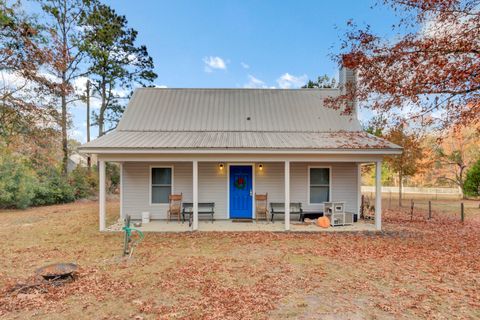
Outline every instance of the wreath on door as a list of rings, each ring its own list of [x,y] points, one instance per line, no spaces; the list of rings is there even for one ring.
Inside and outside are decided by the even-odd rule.
[[[246,185],[246,182],[244,178],[242,177],[238,177],[234,182],[234,186],[238,189],[245,189]]]

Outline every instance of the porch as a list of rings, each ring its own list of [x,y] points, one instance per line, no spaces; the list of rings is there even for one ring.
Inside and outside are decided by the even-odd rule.
[[[217,220],[213,222],[207,221],[198,221],[198,231],[203,232],[285,232],[284,224],[280,222],[275,223],[263,222],[235,222],[231,220]],[[350,225],[322,228],[312,223],[290,222],[290,232],[313,232],[378,232],[373,221],[367,221],[362,220]],[[187,223],[168,222],[163,220],[153,220],[148,223],[142,224],[142,226],[137,228],[143,232],[155,232],[174,233],[189,232],[192,230]],[[119,220],[116,224],[110,226],[104,231],[117,232],[122,231],[123,221]],[[132,223],[138,222],[141,220],[133,220]]]
[[[139,228],[144,231],[162,232],[209,231],[267,231],[271,232],[284,231],[309,232],[328,231],[368,231],[381,230],[381,203],[375,203],[375,222],[355,222],[351,225],[331,227],[324,229],[312,224],[299,223],[297,215],[292,213],[291,203],[300,203],[305,213],[324,212],[323,203],[329,201],[345,203],[345,210],[356,217],[355,221],[359,220],[361,200],[360,179],[361,164],[374,162],[376,166],[376,188],[381,189],[381,159],[378,155],[358,156],[345,155],[315,156],[309,155],[292,157],[287,160],[278,160],[283,156],[273,155],[252,155],[245,154],[228,157],[224,155],[205,156],[197,160],[184,155],[177,157],[154,155],[146,156],[114,155],[102,157],[99,162],[100,179],[99,183],[100,227],[101,232],[107,230],[105,219],[105,161],[120,163],[120,222],[127,214],[134,220],[141,220],[142,213],[148,212],[152,221]],[[235,180],[231,178],[231,169],[239,166],[251,168],[251,175],[246,180],[251,180],[251,184],[247,184],[243,194],[251,197],[249,202],[242,207],[248,208],[246,217],[234,216],[232,190],[240,189]],[[182,202],[192,203],[192,223],[166,220],[169,207],[168,194],[182,194]],[[255,194],[268,194],[268,209],[273,202],[284,205],[283,215],[275,215],[275,223],[264,221],[255,222]],[[215,204],[214,222],[205,219],[199,211],[199,205],[206,202]],[[314,170],[323,177],[323,181],[315,183],[313,178]],[[168,180],[155,182],[157,174],[166,174]],[[249,222],[236,222],[237,218],[246,218]]]

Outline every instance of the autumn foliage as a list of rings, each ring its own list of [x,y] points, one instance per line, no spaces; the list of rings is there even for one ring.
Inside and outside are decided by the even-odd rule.
[[[0,318],[30,318],[37,314],[47,318],[170,319],[279,319],[366,318],[370,319],[411,318],[477,318],[480,305],[480,271],[479,210],[470,211],[464,224],[454,214],[444,215],[434,211],[432,220],[425,211],[416,210],[412,220],[408,210],[385,210],[383,233],[271,233],[267,232],[162,234],[149,233],[130,260],[121,260],[122,237],[120,233],[99,234],[97,230],[97,207],[95,201],[67,205],[38,208],[20,212],[1,212],[0,221],[5,227],[0,232],[7,241],[0,248],[0,288]],[[10,290],[17,284],[28,282],[33,270],[49,261],[76,261],[81,267],[76,281],[64,286],[45,288],[46,292],[36,291],[13,295]],[[108,217],[117,217],[118,204]],[[50,234],[55,234],[57,241],[52,242]],[[47,225],[50,231],[42,233]]]
[[[332,102],[337,105],[345,105],[348,113],[348,100],[357,99],[369,108],[396,122],[407,120],[416,122],[422,125],[449,126],[453,124],[464,124],[479,123],[480,116],[480,0],[384,0],[385,4],[392,7],[398,15],[400,20],[393,28],[397,35],[390,40],[375,34],[369,26],[360,28],[353,21],[349,22],[350,30],[346,33],[341,53],[338,57],[339,62],[346,67],[357,70],[360,78],[359,85],[345,88],[345,94]]]

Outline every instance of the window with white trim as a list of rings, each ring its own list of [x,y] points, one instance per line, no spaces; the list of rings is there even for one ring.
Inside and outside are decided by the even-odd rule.
[[[155,167],[151,169],[151,204],[165,204],[169,203],[169,195],[172,194],[172,168],[166,167]]]
[[[330,168],[320,168],[310,167],[309,170],[309,197],[310,195],[309,203],[314,204],[320,204],[324,202],[330,202]]]

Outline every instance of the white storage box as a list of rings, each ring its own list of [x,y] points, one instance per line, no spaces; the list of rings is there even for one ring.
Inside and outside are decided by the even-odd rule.
[[[148,212],[142,212],[142,222],[143,224],[151,222],[150,221],[150,213]]]

